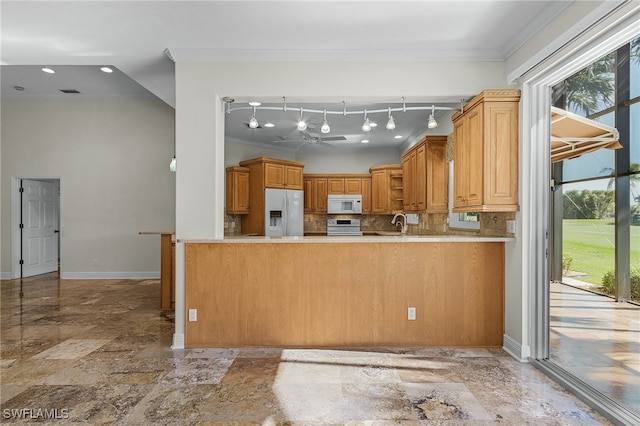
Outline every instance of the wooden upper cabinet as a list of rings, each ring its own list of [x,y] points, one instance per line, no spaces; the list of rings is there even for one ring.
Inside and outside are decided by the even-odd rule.
[[[372,209],[372,181],[371,177],[364,177],[361,179],[362,199],[362,213],[367,214],[371,213]]]
[[[308,213],[326,213],[327,209],[327,178],[323,177],[312,177],[308,175],[304,177],[304,190],[305,206],[304,211]]]
[[[260,157],[254,159],[242,161],[238,164],[243,167],[248,167],[262,173],[262,189],[267,188],[274,188],[303,190],[303,173],[304,163],[265,157]]]
[[[363,213],[371,213],[371,179],[369,174],[304,174],[305,188],[309,185],[311,186],[311,193],[308,197],[305,193],[305,200],[309,199],[309,208],[305,207],[305,211],[311,213],[327,213],[327,195],[341,195],[345,194],[362,195],[363,203]]]
[[[487,212],[518,211],[518,119],[520,90],[485,90],[466,105],[463,111],[453,115],[454,133],[454,212]]]
[[[249,168],[236,166],[226,168],[226,210],[227,214],[249,214]]]
[[[403,209],[405,213],[425,212],[430,213],[440,213],[448,211],[448,165],[446,157],[446,150],[447,136],[427,136],[403,154]]]
[[[264,193],[266,188],[274,188],[300,190],[304,190],[303,175],[304,163],[266,157],[261,157],[239,162],[239,167],[245,167],[249,169],[249,197],[251,202],[248,214],[242,216],[242,223],[241,221],[242,232],[248,234],[253,233],[259,235],[264,235],[265,225],[264,220]]]
[[[401,164],[389,164],[385,165],[374,166],[370,168],[372,190],[371,209],[371,213],[390,214],[402,212],[403,206],[403,172]]]
[[[362,178],[358,177],[352,178],[344,178],[344,194],[357,195],[362,195]]]
[[[333,195],[336,194],[344,194],[344,178],[338,177],[328,177],[327,179],[328,193]]]
[[[284,168],[285,181],[284,184],[286,189],[292,189],[303,190],[303,166],[295,165],[285,165]]]

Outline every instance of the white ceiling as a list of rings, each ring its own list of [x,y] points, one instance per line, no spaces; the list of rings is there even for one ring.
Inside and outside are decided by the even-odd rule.
[[[25,97],[63,96],[59,89],[77,89],[85,97],[126,96],[145,96],[149,92],[173,106],[175,98],[174,64],[165,51],[173,49],[192,52],[194,58],[223,61],[274,60],[355,60],[364,61],[467,60],[502,61],[572,2],[566,1],[473,0],[469,1],[241,1],[89,1],[0,1],[1,23],[1,64],[2,96]],[[244,123],[250,117],[232,112],[227,118],[227,133],[238,140],[248,137]],[[292,138],[290,134],[278,133],[274,130],[263,139]],[[108,75],[99,71],[98,65],[112,65],[117,71]],[[46,65],[58,70],[55,75],[43,75],[39,68]],[[354,140],[365,136],[344,128],[343,135],[353,134]],[[363,117],[350,116],[360,127]],[[25,91],[16,91],[13,86],[23,86]],[[421,129],[412,128],[410,133],[417,134]],[[427,115],[420,123],[423,131]]]

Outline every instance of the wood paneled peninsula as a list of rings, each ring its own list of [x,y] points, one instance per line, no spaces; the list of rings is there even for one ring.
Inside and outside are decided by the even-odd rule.
[[[501,347],[504,331],[504,247],[509,238],[443,235],[435,236],[410,235],[404,236],[320,237],[242,237],[208,241],[185,240],[185,257],[186,347],[210,347],[286,346],[293,347],[416,346],[472,346]],[[408,307],[416,307],[416,320],[408,320]],[[188,311],[197,309],[197,321],[189,321]]]

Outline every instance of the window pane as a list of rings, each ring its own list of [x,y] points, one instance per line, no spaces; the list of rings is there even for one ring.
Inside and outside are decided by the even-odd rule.
[[[630,110],[630,154],[631,170],[634,171],[634,163],[637,171],[640,164],[640,103],[636,103],[631,105]]]
[[[563,283],[568,276],[570,283],[576,283],[593,291],[608,292],[602,287],[604,276],[615,271],[615,240],[614,197],[613,183],[611,179],[598,179],[600,180],[563,185],[563,266],[564,271]]]
[[[567,109],[582,116],[589,116],[615,105],[615,53],[613,52],[581,70],[572,76],[565,80],[565,90]]]
[[[630,202],[631,210],[630,233],[630,259],[631,299],[636,302],[640,302],[640,174],[631,175]]]
[[[640,37],[632,41],[630,51],[630,99],[640,96]]]

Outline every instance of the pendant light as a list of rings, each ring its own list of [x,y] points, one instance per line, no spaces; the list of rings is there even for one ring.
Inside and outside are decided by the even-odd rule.
[[[367,111],[365,108],[364,113],[365,120],[362,126],[362,130],[365,132],[367,132],[371,131],[372,126],[367,116]]]
[[[297,128],[299,131],[303,131],[307,129],[307,125],[306,122],[303,121],[303,109],[304,108],[300,107],[300,118],[297,124]]]
[[[255,116],[256,112],[256,106],[253,106],[253,113],[249,121],[249,127],[252,129],[256,129],[259,125],[259,124]]]
[[[176,159],[175,155],[174,155],[171,160],[169,165],[170,171],[171,172],[175,173],[176,171]]]
[[[391,109],[389,106],[388,113],[388,121],[386,125],[386,129],[391,130],[395,129],[396,125],[393,117],[391,114]]]
[[[321,128],[321,132],[324,134],[326,134],[330,132],[330,128],[327,121],[326,116],[326,110],[324,110],[323,116],[324,120],[322,125]]]
[[[435,106],[433,104],[432,107],[432,111],[428,119],[428,128],[431,129],[436,128],[438,124],[434,117],[435,110]]]

